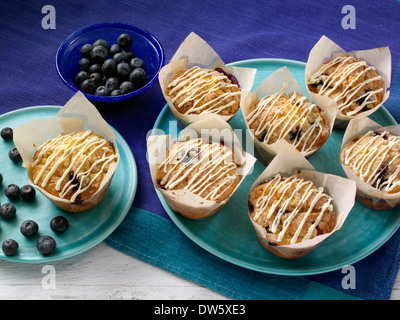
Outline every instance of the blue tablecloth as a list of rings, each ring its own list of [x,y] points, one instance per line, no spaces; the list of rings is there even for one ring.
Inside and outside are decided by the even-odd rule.
[[[59,79],[54,66],[56,52],[61,42],[74,31],[90,24],[105,22],[127,22],[148,30],[158,38],[164,47],[167,63],[187,35],[193,31],[210,43],[226,63],[253,58],[281,58],[306,61],[310,50],[322,35],[326,35],[347,50],[367,49],[389,45],[392,55],[392,82],[391,95],[385,106],[399,123],[400,119],[400,2],[393,0],[353,0],[351,4],[355,10],[355,29],[344,29],[341,22],[347,13],[341,13],[347,1],[259,1],[255,0],[241,1],[180,0],[170,1],[149,0],[143,1],[67,1],[53,0],[51,4],[56,10],[56,29],[43,29],[41,23],[44,16],[41,11],[46,2],[40,1],[31,2],[14,0],[1,2],[0,11],[0,74],[2,78],[0,89],[0,113],[35,105],[64,105],[73,94]],[[152,88],[129,103],[100,108],[101,113],[108,122],[121,133],[131,147],[137,163],[139,184],[133,207],[121,225],[105,242],[117,249],[233,298],[248,299],[389,299],[400,264],[399,250],[400,236],[399,231],[383,246],[373,254],[357,263],[357,289],[343,289],[341,283],[344,275],[339,271],[308,277],[290,277],[274,276],[247,270],[216,258],[193,243],[180,232],[171,221],[158,200],[152,184],[146,159],[146,134],[152,127],[165,102],[157,82]],[[146,231],[158,230],[158,236],[150,240],[146,235]],[[186,260],[175,254],[177,250],[195,258]],[[171,236],[167,244],[163,240],[167,233]]]

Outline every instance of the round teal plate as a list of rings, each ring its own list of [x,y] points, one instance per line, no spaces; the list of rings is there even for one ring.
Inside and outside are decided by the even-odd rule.
[[[5,260],[30,263],[40,263],[64,259],[82,253],[98,244],[114,231],[117,226],[121,223],[131,206],[136,192],[137,180],[137,167],[131,149],[119,133],[113,129],[120,153],[120,161],[107,194],[101,203],[91,210],[79,213],[70,213],[63,211],[54,205],[44,196],[40,192],[36,192],[36,199],[32,202],[26,202],[21,199],[10,201],[4,194],[4,188],[8,185],[14,183],[21,186],[28,183],[26,169],[22,167],[22,162],[15,164],[8,158],[8,151],[15,146],[12,141],[6,141],[0,138],[0,172],[3,176],[3,181],[0,187],[0,203],[12,202],[17,210],[16,218],[7,221],[1,218],[0,235],[8,239],[15,239],[19,244],[19,251],[13,256],[7,257],[0,249],[0,258]],[[54,117],[61,107],[55,106],[36,106],[16,110],[0,116],[0,129],[6,127],[15,128],[25,123],[33,120]],[[57,243],[56,250],[48,256],[44,256],[36,250],[36,241],[42,235],[50,235],[54,237]],[[64,234],[56,234],[51,230],[49,225],[52,218],[59,215],[65,216],[69,222],[69,229]],[[20,224],[27,219],[36,221],[40,227],[37,235],[31,238],[27,238],[20,233]]]
[[[248,217],[247,198],[250,187],[266,167],[258,160],[251,174],[247,176],[226,205],[216,214],[203,220],[189,220],[173,212],[168,206],[162,195],[158,193],[160,200],[168,214],[181,231],[197,244],[213,254],[230,262],[249,269],[273,274],[299,276],[329,272],[357,262],[375,251],[389,239],[398,228],[400,224],[400,210],[374,211],[357,202],[350,213],[342,228],[336,232],[311,253],[304,257],[292,260],[283,259],[268,252],[259,244],[253,227]],[[283,66],[287,66],[306,94],[304,77],[305,63],[296,61],[279,59],[257,59],[237,62],[230,65],[257,69],[253,89],[257,87],[261,82],[273,72]],[[321,149],[309,159],[314,168],[318,171],[345,176],[339,161],[339,154],[344,131],[334,131],[329,139]],[[153,127],[168,133],[169,123],[173,118],[166,104]],[[385,108],[381,107],[370,117],[383,126],[397,124]],[[242,114],[240,110],[229,123],[233,129],[246,129]],[[243,136],[243,145],[247,137]]]

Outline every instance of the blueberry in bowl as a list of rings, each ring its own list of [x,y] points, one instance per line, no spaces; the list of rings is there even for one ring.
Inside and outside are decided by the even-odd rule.
[[[73,91],[82,91],[89,100],[96,102],[115,103],[130,99],[151,87],[157,80],[158,74],[165,61],[164,50],[159,41],[149,32],[140,28],[124,23],[103,23],[89,26],[74,32],[59,47],[56,57],[56,69],[62,81]],[[136,68],[142,68],[146,76],[144,81],[138,81],[132,90],[131,86],[126,90],[121,90],[119,85],[137,76],[129,77]],[[103,76],[102,83],[96,82],[91,76],[94,72]],[[109,78],[116,78],[120,81],[117,87],[114,80],[112,88],[106,85]],[[103,89],[97,90],[101,86],[105,86],[108,90]]]

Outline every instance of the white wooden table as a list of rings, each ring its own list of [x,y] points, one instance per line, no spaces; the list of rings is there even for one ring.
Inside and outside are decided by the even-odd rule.
[[[21,299],[25,300],[36,299],[82,299],[86,300],[121,299],[168,300],[180,299],[187,300],[224,300],[228,298],[196,284],[178,277],[170,273],[115,250],[103,243],[102,243],[84,253],[71,258],[46,264],[34,264],[16,263],[0,260],[0,300],[12,299]],[[398,276],[391,296],[391,300],[400,300],[400,277]],[[55,268],[49,271],[44,268],[47,264]]]

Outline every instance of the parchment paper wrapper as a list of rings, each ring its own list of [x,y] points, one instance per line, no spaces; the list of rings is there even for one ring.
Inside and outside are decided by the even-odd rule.
[[[368,65],[375,67],[378,74],[382,76],[386,84],[385,93],[383,100],[379,105],[372,109],[361,113],[355,116],[347,116],[338,110],[334,127],[336,129],[343,129],[348,125],[349,120],[361,117],[367,117],[377,110],[386,100],[389,96],[390,92],[388,89],[390,87],[391,75],[391,54],[388,47],[375,48],[375,49],[346,52],[339,46],[331,40],[323,35],[310,52],[305,71],[305,80],[307,85],[308,80],[315,70],[326,61],[339,56],[351,56],[366,61]],[[310,91],[307,86],[308,92],[312,101],[321,107],[325,106],[332,105],[337,109],[337,103],[327,96],[317,94]]]
[[[57,114],[55,118],[47,118],[29,122],[15,129],[13,135],[14,143],[16,147],[21,155],[23,162],[23,167],[27,168],[27,172],[29,183],[46,196],[50,201],[63,210],[70,212],[79,212],[91,209],[100,203],[105,196],[107,192],[119,161],[119,152],[113,132],[109,126],[97,110],[81,92],[77,92]],[[61,133],[73,133],[80,130],[88,130],[90,129],[112,143],[118,157],[116,162],[110,163],[109,169],[102,182],[97,192],[89,199],[79,204],[74,203],[71,201],[52,195],[39,186],[34,184],[31,174],[31,167],[36,149],[44,142],[55,137]]]
[[[400,193],[387,193],[371,186],[360,179],[352,170],[348,168],[342,163],[342,167],[347,177],[355,182],[357,187],[357,200],[370,208],[378,210],[390,209],[400,205]],[[400,125],[395,125],[384,127],[379,126],[381,125],[366,117],[364,118],[358,118],[350,121],[342,140],[342,150],[346,144],[358,136],[361,136],[365,134],[369,131],[379,130],[380,131],[387,131],[393,135],[400,136]]]
[[[167,84],[172,75],[177,71],[190,69],[195,66],[202,68],[209,69],[221,68],[226,72],[235,76],[239,83],[241,89],[250,91],[253,85],[255,75],[257,70],[252,68],[248,68],[231,66],[227,66],[213,49],[201,38],[196,34],[192,32],[188,36],[179,47],[169,64],[165,65],[160,71],[159,76],[159,81],[162,92],[176,121],[182,129],[191,123],[195,122],[210,116],[210,113],[206,113],[197,115],[187,115],[179,113],[173,105],[173,103],[166,93]],[[229,121],[234,115],[227,116],[215,115],[225,121]]]
[[[355,201],[356,187],[354,182],[342,177],[315,171],[311,164],[296,150],[286,146],[287,150],[278,154],[251,187],[250,192],[257,186],[277,174],[288,177],[294,175],[301,177],[312,182],[316,187],[323,187],[327,194],[333,198],[332,202],[336,216],[336,223],[333,231],[329,233],[320,235],[308,240],[292,245],[271,245],[267,238],[267,231],[251,219],[249,211],[249,217],[254,227],[258,239],[261,245],[268,251],[276,255],[284,258],[291,259],[302,257],[311,252],[327,238],[341,228],[353,206]]]
[[[304,95],[303,91],[287,67],[286,66],[277,70],[264,80],[254,91],[255,92],[243,91],[242,93],[240,105],[245,122],[251,136],[254,141],[255,149],[256,152],[263,164],[267,165],[284,147],[289,146],[295,149],[295,147],[290,144],[284,139],[282,139],[272,144],[263,143],[254,136],[254,132],[250,129],[246,118],[249,112],[250,107],[266,96],[274,94],[282,90],[285,84],[288,86],[281,92],[288,94],[295,92],[299,94]],[[331,134],[337,111],[337,108],[331,105],[320,106],[328,120],[330,133]],[[302,153],[305,157],[309,157],[319,150],[310,150],[312,151]]]
[[[162,193],[167,203],[171,208],[174,211],[189,219],[202,219],[210,216],[222,208],[227,202],[229,198],[222,202],[206,200],[186,189],[174,190],[166,190],[159,188],[156,179],[157,163],[164,158],[168,149],[175,143],[169,135],[152,135],[147,138],[148,159],[154,187]],[[241,179],[236,188],[232,193],[232,196],[243,180],[251,171],[256,160],[252,155],[243,151],[240,141],[232,129],[226,122],[215,116],[210,117],[193,123],[180,133],[179,139],[184,139],[184,137],[198,138],[203,137],[215,142],[223,140],[225,145],[230,147],[234,153],[236,162],[242,166],[237,169]]]

